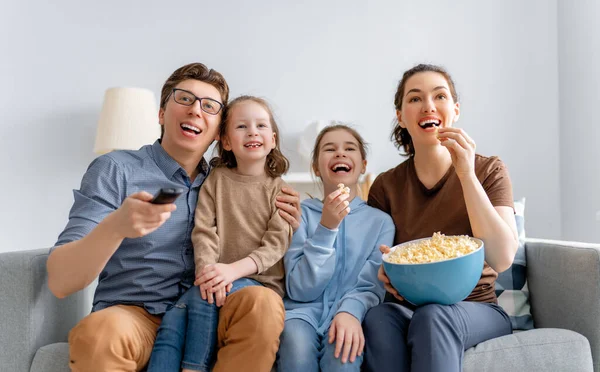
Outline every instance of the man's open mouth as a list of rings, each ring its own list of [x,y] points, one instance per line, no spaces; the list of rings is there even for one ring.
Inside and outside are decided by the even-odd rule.
[[[182,126],[181,127],[184,131],[195,134],[199,134],[203,131],[201,129],[195,126],[193,126],[189,124],[184,123],[180,125]]]

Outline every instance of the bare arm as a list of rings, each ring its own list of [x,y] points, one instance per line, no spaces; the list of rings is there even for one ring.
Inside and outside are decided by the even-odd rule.
[[[513,209],[510,207],[502,206],[494,207],[491,203],[481,184],[480,184],[474,174],[461,180],[462,187],[470,223],[475,237],[482,239],[485,243],[485,261],[497,272],[502,272],[509,268],[513,261],[518,245],[518,238]]]
[[[63,298],[84,288],[92,282],[100,273],[125,237],[133,238],[143,236],[152,232],[162,225],[176,208],[174,204],[154,205],[147,202],[153,197],[150,193],[142,192],[132,195],[125,200],[122,206],[105,217],[91,232],[81,239],[60,246],[53,250],[47,261],[48,281],[49,288],[56,297]]]
[[[117,235],[110,222],[112,216],[110,215],[85,237],[58,247],[51,253],[47,261],[48,285],[51,292],[58,298],[63,298],[88,286],[99,274],[121,243],[123,239]]]
[[[485,261],[497,272],[502,272],[509,268],[513,261],[518,245],[518,236],[512,207],[504,206],[494,207],[480,182],[476,177],[474,168],[475,148],[475,143],[462,129],[454,128],[439,128],[440,143],[449,150],[456,173],[460,180],[470,222],[474,236],[483,240],[485,244]]]

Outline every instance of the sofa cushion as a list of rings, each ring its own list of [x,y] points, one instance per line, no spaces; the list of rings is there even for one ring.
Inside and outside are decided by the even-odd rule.
[[[589,372],[593,371],[590,347],[587,338],[577,333],[567,330],[547,328],[531,330],[497,338],[479,344],[465,352],[463,367],[463,372],[506,372],[507,370],[515,372],[522,371],[554,371]],[[30,372],[68,372],[69,351],[67,343],[56,343],[42,347],[36,352]]]
[[[34,357],[30,372],[69,372],[69,350],[68,343],[64,342],[56,343],[44,346],[38,349]]]
[[[465,352],[463,367],[463,372],[504,372],[508,371],[517,372],[522,371],[593,372],[593,364],[589,342],[584,336],[569,330],[545,328],[520,332],[487,341],[479,344]]]
[[[514,330],[524,330],[533,329],[534,325],[529,302],[529,291],[527,286],[526,275],[525,237],[524,218],[525,198],[514,201],[515,217],[519,239],[519,245],[513,263],[509,269],[499,274],[496,283],[496,295],[498,298],[498,304],[506,311],[510,318]]]

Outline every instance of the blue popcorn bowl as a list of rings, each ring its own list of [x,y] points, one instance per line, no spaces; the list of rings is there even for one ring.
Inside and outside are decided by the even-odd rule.
[[[395,250],[411,243],[418,243],[429,238],[414,240],[392,247],[389,253],[383,255],[383,263],[384,269],[392,285],[403,298],[417,306],[428,304],[437,304],[450,305],[462,301],[470,294],[477,284],[481,276],[484,263],[484,243],[480,239],[469,237],[480,245],[478,249],[466,255],[446,260],[428,263],[408,264],[391,263],[387,261],[387,257]]]

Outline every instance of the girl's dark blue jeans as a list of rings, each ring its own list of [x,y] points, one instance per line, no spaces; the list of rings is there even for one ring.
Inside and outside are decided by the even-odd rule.
[[[158,331],[147,372],[178,372],[183,368],[200,371],[209,371],[213,364],[216,353],[218,320],[219,316],[219,309],[214,303],[210,304],[200,296],[199,286],[193,286],[183,294],[174,306],[165,313]],[[232,288],[228,295],[245,287],[263,285],[256,281],[245,277],[233,282]]]

